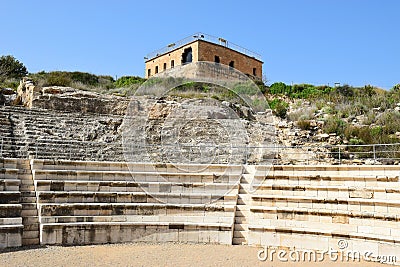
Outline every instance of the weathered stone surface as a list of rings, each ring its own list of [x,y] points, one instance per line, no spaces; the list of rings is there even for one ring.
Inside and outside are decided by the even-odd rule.
[[[124,115],[129,101],[129,99],[122,97],[101,94],[79,90],[74,88],[53,86],[54,87],[45,87],[40,91],[34,94],[31,106],[39,108],[72,112],[92,113],[103,114],[109,114]]]
[[[11,105],[15,100],[17,96],[16,92],[13,89],[9,88],[0,88],[0,105]]]
[[[34,94],[41,91],[40,87],[35,85],[32,79],[28,78],[29,77],[24,77],[20,82],[20,84],[17,89],[17,93],[18,95],[14,103],[15,105],[20,104],[21,104],[26,107],[30,108],[32,107],[32,103],[34,96]]]

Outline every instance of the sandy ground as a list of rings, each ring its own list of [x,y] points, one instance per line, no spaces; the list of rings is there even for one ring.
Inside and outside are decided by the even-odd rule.
[[[120,244],[88,246],[74,246],[66,247],[52,246],[36,248],[31,248],[15,250],[8,250],[0,252],[0,266],[4,267],[9,266],[111,266],[200,266],[266,266],[270,267],[293,266],[361,266],[365,267],[374,266],[388,266],[376,263],[366,262],[332,262],[327,256],[324,262],[315,263],[303,262],[298,263],[290,262],[283,263],[276,260],[272,262],[268,260],[264,261],[258,260],[257,255],[260,248],[244,246],[208,245],[174,244],[170,243],[166,244],[143,244]]]

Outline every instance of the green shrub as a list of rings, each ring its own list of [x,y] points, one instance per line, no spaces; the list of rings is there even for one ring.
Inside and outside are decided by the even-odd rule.
[[[314,119],[314,115],[315,107],[312,106],[312,107],[300,109],[293,112],[291,112],[287,115],[289,120],[292,121],[309,120]]]
[[[305,99],[310,98],[314,98],[318,96],[330,93],[332,90],[332,88],[328,86],[316,86],[308,84],[296,84],[292,86],[286,84],[281,82],[279,82],[271,85],[269,89],[269,93],[274,94],[283,94],[288,96],[292,98],[301,98]]]
[[[291,90],[291,86],[286,84],[282,82],[277,82],[279,83],[274,83],[270,86],[269,91],[269,93],[274,94],[290,94]]]
[[[354,88],[346,84],[347,85],[340,86],[336,88],[336,91],[341,95],[345,97],[353,97],[355,93],[354,90]]]
[[[400,91],[400,84],[396,84],[395,86],[392,86],[394,87],[390,90],[395,91]]]
[[[364,86],[361,90],[361,95],[367,96],[370,97],[374,95],[376,95],[375,89],[374,87],[370,85],[368,85]]]
[[[55,71],[57,72],[51,72],[47,75],[46,80],[44,84],[44,86],[63,86],[67,87],[71,86],[72,81],[70,75],[69,75],[65,72],[61,72]]]
[[[344,133],[346,124],[345,122],[336,116],[330,116],[325,122],[324,127],[324,129],[323,127],[325,133],[336,133],[337,135],[341,135]]]
[[[260,91],[264,94],[265,94],[267,90],[267,86],[265,84],[262,80],[256,80],[254,81],[257,86],[258,86]]]
[[[77,82],[81,82],[82,84],[94,86],[98,84],[99,82],[99,80],[97,76],[93,74],[82,72],[77,72],[77,71],[75,72],[65,73],[66,76],[69,76],[72,81]]]
[[[377,125],[382,126],[383,133],[388,134],[393,134],[400,131],[400,113],[398,112],[384,112],[378,119],[377,117],[376,123]]]
[[[287,114],[287,109],[288,111],[289,104],[284,101],[280,99],[274,99],[268,103],[270,107],[273,111],[275,115],[281,117],[281,118],[285,118]]]
[[[132,85],[137,84],[141,84],[145,82],[146,80],[146,79],[136,76],[124,76],[117,79],[114,84],[116,88],[129,87]]]
[[[0,87],[9,88],[11,88],[15,90],[17,89],[19,85],[19,81],[20,81],[19,79],[11,78],[12,79],[8,79],[4,80],[1,84],[0,82]]]
[[[349,140],[349,144],[352,145],[360,145],[364,144],[363,140],[356,138],[352,138]]]
[[[111,76],[101,75],[98,76],[90,73],[82,72],[74,71],[76,72],[59,71],[55,71],[49,72],[41,71],[39,72],[30,74],[30,77],[34,80],[37,85],[42,86],[68,86],[84,90],[100,91],[103,89],[109,89],[114,88],[114,80]]]
[[[300,129],[305,130],[310,130],[312,129],[311,124],[309,120],[299,120],[298,122],[297,120],[297,125]]]

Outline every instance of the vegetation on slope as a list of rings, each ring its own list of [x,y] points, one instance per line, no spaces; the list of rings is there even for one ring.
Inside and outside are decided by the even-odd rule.
[[[296,122],[297,126],[304,130],[311,130],[310,120],[323,121],[323,131],[329,134],[334,133],[353,144],[390,143],[400,141],[400,84],[395,85],[391,90],[387,91],[368,85],[361,87],[355,87],[348,85],[333,87],[325,85],[319,86],[308,84],[300,84],[290,85],[280,82],[267,86],[261,81],[255,82],[262,93],[264,93],[274,114],[281,118]],[[28,75],[40,86],[66,86],[103,93],[125,96],[133,95],[138,87],[147,80],[136,76],[124,76],[115,80],[112,76],[102,75],[95,75],[90,73],[74,71],[75,72],[59,71],[29,73],[24,65],[12,56],[0,56],[0,87],[8,87],[16,89],[22,77]],[[188,98],[205,97],[210,97],[220,100],[234,100],[238,97],[234,93],[214,85],[201,83],[188,83],[174,89],[170,94]],[[306,109],[301,109],[304,100],[313,104]],[[246,92],[247,88],[237,88],[238,92]]]

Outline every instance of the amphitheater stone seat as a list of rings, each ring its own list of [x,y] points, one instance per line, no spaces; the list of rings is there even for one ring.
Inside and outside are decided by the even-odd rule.
[[[20,182],[17,178],[17,164],[15,160],[7,159],[1,159],[0,162],[0,248],[14,247],[18,247],[22,245],[22,236],[23,228],[21,212],[22,206],[20,203],[20,189],[19,191]]]
[[[38,204],[41,221],[41,244],[90,244],[112,242],[141,241],[160,241],[201,242],[231,244],[233,231],[235,208],[237,200],[238,182],[242,172],[242,166],[204,165],[183,165],[109,162],[93,162],[42,160],[34,159],[31,163],[38,200]]]
[[[396,166],[297,166],[274,166],[270,168],[260,166],[256,174],[258,181],[264,180],[252,195],[249,211],[248,226],[249,231],[248,244],[253,245],[294,247],[299,248],[320,250],[330,248],[338,249],[338,242],[343,239],[355,250],[362,250],[367,246],[371,246],[371,252],[377,255],[385,252],[398,250],[394,255],[399,255],[400,249],[400,215],[400,195],[399,174],[400,168]]]

